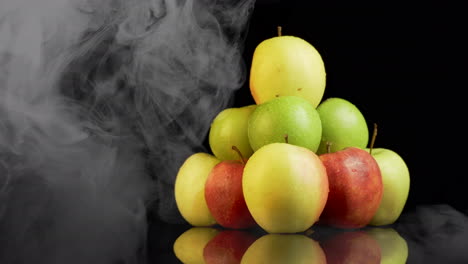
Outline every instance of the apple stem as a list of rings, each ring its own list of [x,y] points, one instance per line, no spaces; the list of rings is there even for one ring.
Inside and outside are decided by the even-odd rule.
[[[377,134],[377,125],[378,124],[374,123],[373,135],[372,136],[369,150],[369,154],[372,154],[372,150],[373,150]]]
[[[232,146],[232,149],[237,152],[241,159],[241,163],[244,165],[245,165],[245,161],[243,156],[241,152],[236,146]]]
[[[289,143],[288,138],[288,134],[285,134],[284,136],[286,144],[287,143]]]
[[[282,27],[280,26],[277,27],[278,36],[281,37],[282,35]]]
[[[331,148],[332,142],[328,141],[326,143],[326,147],[327,153],[331,153]]]

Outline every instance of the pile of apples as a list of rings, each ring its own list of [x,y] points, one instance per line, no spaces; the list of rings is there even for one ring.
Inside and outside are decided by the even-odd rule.
[[[279,36],[265,40],[256,47],[252,61],[250,73],[250,90],[256,104],[222,110],[212,122],[209,133],[209,143],[212,153],[196,153],[186,159],[178,171],[175,184],[175,198],[180,213],[187,222],[196,227],[206,227],[217,225],[231,229],[243,229],[259,226],[269,233],[297,233],[306,231],[316,223],[341,228],[361,228],[369,225],[380,226],[394,223],[400,215],[408,197],[410,182],[408,167],[398,154],[388,149],[373,148],[376,132],[376,125],[369,143],[370,134],[365,118],[358,108],[346,99],[334,97],[323,100],[326,78],[324,63],[318,51],[308,42],[295,36],[283,36],[279,29]]]

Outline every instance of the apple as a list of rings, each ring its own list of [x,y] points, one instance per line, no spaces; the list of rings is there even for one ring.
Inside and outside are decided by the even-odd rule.
[[[360,228],[367,225],[375,214],[381,202],[383,190],[382,177],[379,167],[375,159],[365,150],[353,147],[349,147],[336,152],[323,154],[318,156],[325,166],[328,178],[330,191],[326,205],[320,218],[320,223],[341,228]]]
[[[218,224],[226,228],[240,229],[252,227],[256,224],[248,209],[243,195],[242,182],[243,173],[245,165],[243,161],[222,161],[215,166],[211,171],[205,183],[205,199],[211,213]]]
[[[318,242],[302,234],[266,234],[255,241],[247,250],[241,260],[241,264],[274,263],[282,264],[297,263],[326,264],[327,262],[324,251],[323,251]]]
[[[224,230],[219,233],[212,239],[208,243],[205,247],[203,254],[206,264],[239,264],[244,254],[253,242],[258,238],[251,233],[237,230]]]
[[[188,263],[197,264],[195,263],[203,264],[205,263],[204,258],[204,247],[220,232],[217,229],[208,227],[193,227],[180,235],[175,241],[173,245],[173,249],[174,253],[179,260],[183,263]]]
[[[402,212],[406,203],[409,194],[410,184],[410,177],[408,167],[402,158],[395,152],[391,150],[382,148],[373,148],[371,154],[377,162],[381,172],[383,184],[383,198],[377,211],[370,222],[370,225],[379,226],[393,224],[398,219]]]
[[[256,104],[247,106],[236,108],[228,108],[220,112],[214,119],[211,125],[209,133],[209,145],[214,155],[221,160],[236,160],[238,156],[236,152],[230,147],[235,146],[241,151],[245,158],[251,157],[253,151],[248,140],[247,129],[248,118],[256,107]]]
[[[285,142],[285,135],[287,135],[288,143],[307,148],[315,152],[319,146],[322,132],[322,127],[319,115],[316,109],[306,100],[300,97],[294,96],[281,96],[258,106],[249,117],[248,124],[248,138],[253,150],[256,151],[261,147],[268,144],[278,142]]]
[[[328,180],[324,166],[316,154],[308,149],[286,143],[273,143],[264,146],[255,152],[246,163],[242,183],[245,201],[250,212],[258,225],[269,233],[290,233],[303,232],[314,224],[322,212],[328,197]]]
[[[357,263],[362,264],[381,264],[381,249],[378,242],[370,235],[363,231],[348,231],[339,233],[324,241],[320,244],[326,256],[327,264]]]
[[[326,83],[326,76],[324,63],[318,51],[309,43],[303,39],[293,36],[282,36],[282,35],[262,41],[256,48],[253,55],[250,72],[250,79],[249,84],[251,93],[254,99],[257,104],[262,104],[279,96],[286,96],[290,95],[302,97],[307,100],[316,108],[323,96]]]
[[[204,193],[206,179],[213,168],[216,165],[221,161],[212,155],[200,152],[193,154],[184,161],[177,174],[174,189],[176,203],[179,211],[184,219],[190,224],[194,226],[210,226],[217,223],[208,208],[205,198]]]
[[[365,231],[376,240],[380,246],[381,250],[381,264],[406,264],[408,257],[408,246],[404,238],[401,237],[397,231],[392,228],[372,228]]]
[[[353,104],[345,99],[333,97],[334,98],[329,98],[322,102],[317,108],[322,124],[322,137],[320,145],[317,152],[320,155],[328,152],[327,143],[330,143],[330,152],[335,152],[343,149],[347,147],[351,147],[366,148],[369,140],[369,130],[365,118],[358,108]]]

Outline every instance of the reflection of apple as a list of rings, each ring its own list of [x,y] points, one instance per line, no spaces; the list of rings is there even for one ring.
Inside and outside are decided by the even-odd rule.
[[[216,222],[209,210],[205,198],[204,193],[205,183],[208,176],[213,167],[221,161],[209,154],[205,153],[195,153],[185,160],[178,172],[175,182],[175,198],[178,209],[185,220],[193,226],[210,226],[215,224]]]
[[[205,264],[203,255],[205,246],[207,245],[209,241],[215,237],[219,232],[217,229],[205,227],[193,227],[182,234],[178,237],[174,243],[173,248],[174,253],[179,260],[183,263],[196,263]]]
[[[256,105],[250,105],[238,108],[229,108],[222,111],[216,116],[211,125],[209,133],[209,144],[214,156],[221,160],[237,160],[238,154],[232,148],[232,146],[236,146],[244,156],[244,158],[250,157],[253,152],[248,139],[247,132],[247,128],[248,118],[252,112],[256,107]]]
[[[350,232],[345,232],[339,233],[324,241],[321,244],[326,256],[327,264],[341,264],[348,263],[371,264],[380,264],[381,258],[381,250],[379,245],[375,239],[363,231],[354,231]]]
[[[340,98],[328,98],[320,104],[317,108],[322,124],[322,137],[320,146],[317,152],[319,154],[327,153],[327,143],[330,143],[330,151],[335,152],[343,149],[347,147],[353,147],[364,148],[367,146],[369,138],[369,130],[364,116],[356,106],[347,100]]]
[[[378,226],[392,224],[398,219],[402,212],[406,203],[408,197],[410,186],[410,177],[408,167],[402,158],[395,152],[387,149],[379,148],[373,148],[371,153],[377,162],[381,171],[383,184],[383,195],[382,200],[378,209],[371,221],[370,224]]]
[[[322,212],[328,196],[328,181],[325,168],[317,155],[308,149],[285,143],[273,143],[265,146],[256,151],[247,162],[244,170],[243,181],[243,188],[245,200],[249,210],[257,223],[265,230],[270,233],[290,233],[303,232],[315,223]]]
[[[243,162],[231,161],[222,161],[213,168],[208,177],[205,184],[205,198],[209,209],[218,224],[226,228],[246,228],[254,226],[256,224],[246,205],[242,188],[242,183],[243,171],[245,166]]]
[[[254,151],[267,144],[278,142],[285,142],[285,135],[287,135],[288,143],[304,147],[309,149],[315,152],[320,144],[322,129],[320,118],[318,113],[314,107],[306,100],[302,98],[294,96],[282,96],[260,105],[259,104],[250,116],[248,122],[248,135],[249,141]]]
[[[381,250],[381,264],[403,264],[407,262],[408,254],[408,246],[405,240],[392,228],[373,228],[365,231],[376,240],[380,246]]]
[[[257,238],[257,237],[247,232],[235,230],[223,230],[212,239],[211,239],[205,247],[203,253],[206,264],[239,264],[245,252],[249,247]]]
[[[318,242],[304,235],[298,234],[267,234],[258,239],[248,248],[243,257],[241,262],[242,264],[273,263],[282,264],[299,263],[322,264],[326,264],[327,262],[323,251]]]
[[[320,218],[320,222],[332,226],[343,228],[358,228],[366,226],[371,220],[378,208],[381,200],[383,189],[381,174],[377,163],[373,157],[365,150],[353,147],[349,147],[339,151],[331,153],[323,154],[319,156],[325,167],[329,182],[330,191],[326,205]]]
[[[252,96],[257,104],[261,104],[275,98],[277,96],[284,96],[291,95],[303,97],[309,101],[315,108],[320,102],[324,93],[326,82],[326,75],[323,61],[319,53],[311,44],[300,38],[292,36],[279,36],[262,41],[256,48],[253,55],[250,73],[250,88]]]

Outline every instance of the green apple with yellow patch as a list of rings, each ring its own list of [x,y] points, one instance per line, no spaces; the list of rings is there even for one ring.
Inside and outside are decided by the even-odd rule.
[[[410,176],[408,167],[402,157],[395,152],[391,150],[383,148],[372,148],[372,151],[369,150],[379,166],[382,175],[383,191],[382,199],[379,207],[376,213],[372,219],[369,225],[379,226],[393,224],[398,219],[402,212],[406,203],[409,194],[410,186]]]
[[[221,160],[237,160],[239,157],[237,152],[231,147],[234,146],[242,153],[243,157],[247,159],[252,155],[253,151],[250,145],[247,132],[248,119],[250,115],[256,107],[256,105],[249,105],[244,107],[232,108],[228,108],[222,111],[216,116],[211,125],[209,133],[209,144],[214,156]]]
[[[367,230],[366,229],[366,233],[373,237],[379,245],[381,249],[381,264],[403,264],[407,263],[409,251],[407,243],[404,238],[400,236],[398,232],[392,228],[372,228]]]

